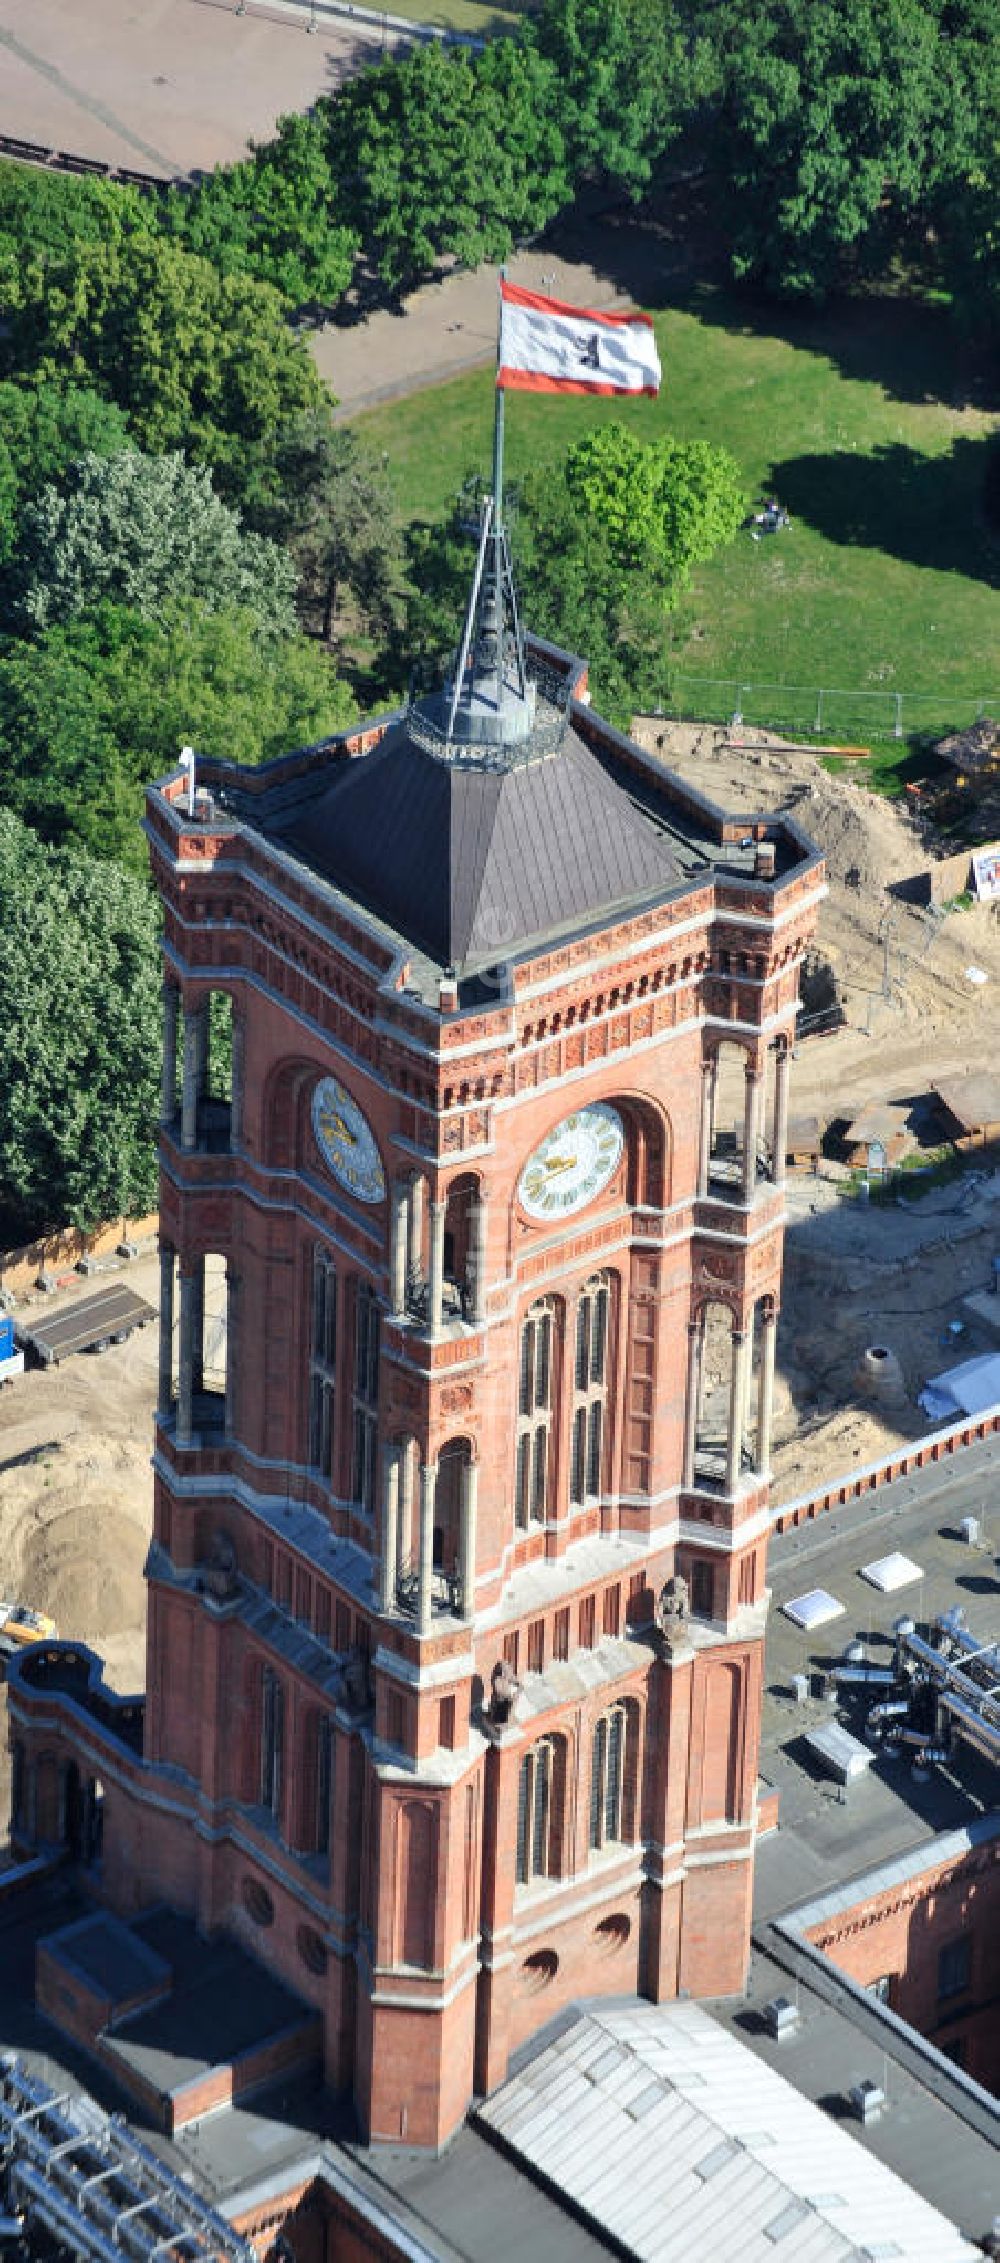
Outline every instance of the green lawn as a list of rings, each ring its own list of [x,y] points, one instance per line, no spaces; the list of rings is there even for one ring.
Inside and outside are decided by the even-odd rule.
[[[497,6],[488,5],[488,0],[391,0],[390,13],[401,15],[430,26],[472,34],[481,38],[511,34],[520,15],[530,12],[530,0],[500,0]]]
[[[508,476],[542,457],[556,458],[588,426],[617,415],[650,435],[665,424],[684,438],[705,437],[728,445],[743,468],[751,495],[774,491],[793,516],[790,530],[754,543],[746,533],[702,570],[664,637],[664,697],[685,712],[725,715],[738,703],[748,718],[819,729],[826,738],[864,742],[894,729],[900,693],[905,735],[971,720],[979,702],[1000,703],[999,545],[989,540],[980,506],[981,482],[995,417],[964,402],[961,348],[942,311],[885,299],[794,316],[703,289],[655,317],[666,381],[658,402],[602,402],[513,395],[506,416]],[[492,381],[486,369],[368,413],[361,421],[366,436],[390,460],[407,516],[438,517],[469,468],[489,472]],[[814,686],[828,691],[818,718]]]

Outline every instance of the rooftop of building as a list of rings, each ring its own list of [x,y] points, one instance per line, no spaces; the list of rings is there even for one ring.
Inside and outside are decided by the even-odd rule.
[[[584,692],[586,664],[537,640],[527,640],[521,691],[488,701],[481,667],[454,701],[455,680],[323,742],[254,769],[198,758],[193,820],[224,836],[229,829],[266,842],[274,859],[302,870],[321,891],[362,913],[395,967],[406,964],[408,989],[431,999],[442,974],[458,976],[461,1003],[477,1003],[482,981],[495,967],[683,897],[706,880],[771,886],[821,861],[811,841],[787,814],[730,817],[592,710]],[[190,796],[184,772],[154,787],[152,800],[186,818]]]

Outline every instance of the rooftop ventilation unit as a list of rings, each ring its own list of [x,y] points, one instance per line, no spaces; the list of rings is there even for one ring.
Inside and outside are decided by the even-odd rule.
[[[777,2040],[795,2031],[799,2024],[800,2014],[798,2006],[782,1994],[767,2002],[763,2008],[762,2017],[767,2030]]]
[[[874,2080],[866,2079],[851,2087],[848,2093],[848,2101],[851,2111],[865,2127],[875,2121],[885,2104],[885,2092]]]

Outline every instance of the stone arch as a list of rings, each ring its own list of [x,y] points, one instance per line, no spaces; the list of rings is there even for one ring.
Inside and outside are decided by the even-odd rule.
[[[264,1163],[273,1168],[296,1169],[306,1153],[305,1140],[309,1130],[309,1100],[314,1085],[322,1073],[318,1063],[297,1056],[274,1063],[265,1081],[261,1097],[260,1150]]]
[[[699,1163],[699,1192],[738,1200],[746,1178],[745,1147],[747,1124],[747,1076],[754,1059],[752,1047],[736,1035],[716,1039],[705,1051],[702,1062],[702,1082]]]
[[[448,1438],[439,1448],[436,1459],[433,1542],[434,1569],[448,1578],[460,1579],[462,1567],[463,1535],[469,1479],[468,1474],[478,1459],[476,1440],[469,1435],[459,1434]]]
[[[749,1339],[742,1329],[740,1308],[735,1294],[712,1287],[696,1296],[690,1327],[685,1435],[684,1487],[732,1494],[737,1490],[745,1456],[745,1432]]]
[[[626,1124],[626,1177],[627,1199],[632,1207],[665,1208],[671,1200],[673,1161],[673,1130],[669,1113],[660,1102],[648,1096],[626,1092],[610,1096],[611,1104],[618,1108]]]

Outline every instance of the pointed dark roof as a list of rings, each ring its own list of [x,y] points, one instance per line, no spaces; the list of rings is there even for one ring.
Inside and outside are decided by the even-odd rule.
[[[568,926],[581,925],[635,898],[664,893],[682,876],[666,838],[567,723],[556,744],[534,759],[530,749],[510,764],[443,757],[431,747],[416,715],[393,726],[372,753],[352,760],[286,837],[296,853],[440,964],[460,970],[490,963]]]

